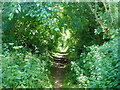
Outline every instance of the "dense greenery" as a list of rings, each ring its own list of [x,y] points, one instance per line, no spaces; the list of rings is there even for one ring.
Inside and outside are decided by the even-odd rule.
[[[17,88],[15,87],[20,88],[43,88],[52,87],[50,80],[48,75],[50,75],[50,71],[48,70],[50,67],[50,62],[49,62],[47,57],[43,56],[39,55],[41,56],[32,55],[32,53],[28,52],[21,46],[16,46],[12,45],[15,43],[9,43],[9,46],[7,44],[3,44],[4,50],[4,56],[2,58],[3,62],[2,63],[2,67],[3,71],[2,75],[3,81],[3,87],[10,88]],[[14,51],[9,51],[8,47],[12,47]]]
[[[118,78],[120,74],[119,71],[118,44],[118,35],[117,16],[117,10],[116,13],[114,9],[118,10],[117,9],[117,4],[115,3],[95,3],[95,4],[94,8],[89,2],[88,5],[93,13],[95,18],[96,18],[94,22],[96,24],[93,24],[86,30],[77,30],[74,36],[76,39],[75,38],[75,42],[77,38],[78,40],[75,45],[75,51],[71,52],[70,56],[71,62],[67,69],[71,71],[65,76],[68,77],[64,81],[65,84],[64,87],[78,87],[83,88],[81,87],[86,87],[93,88],[91,87],[98,88],[103,88],[101,87],[107,88],[105,87],[112,88],[110,87],[119,88],[119,78]],[[111,5],[115,6],[113,10],[113,8]],[[85,29],[87,27],[83,28]],[[88,26],[91,24],[87,25]],[[95,11],[94,9],[95,7]]]
[[[65,52],[69,54],[69,63],[66,68],[69,72],[65,74],[65,79],[63,82],[63,87],[75,87],[104,88],[119,88],[119,73],[118,42],[119,34],[118,36],[119,29],[117,24],[118,16],[118,2],[79,2],[81,3],[71,2],[67,3],[63,2],[13,2],[8,2],[3,4],[2,14],[3,24],[3,43],[2,47],[3,51],[2,62],[2,71],[3,87],[28,88],[44,88],[48,87],[50,88],[54,87],[52,83],[52,78],[50,69],[52,64],[50,56],[52,52]]]
[[[92,88],[92,87],[99,88],[103,88],[101,87],[107,88],[105,87],[111,88],[115,87],[119,88],[118,84],[119,82],[119,69],[118,48],[118,39],[117,37],[112,40],[108,42],[105,42],[102,46],[94,45],[87,47],[86,46],[87,53],[85,52],[80,54],[82,55],[78,56],[76,55],[74,56],[76,57],[72,58],[71,65],[71,72],[68,74],[71,75],[67,77],[66,80],[68,82],[67,84],[68,88],[70,86],[76,87],[74,84],[81,88],[83,87],[87,87]],[[74,80],[72,79],[75,78]],[[72,76],[71,74],[72,72]]]

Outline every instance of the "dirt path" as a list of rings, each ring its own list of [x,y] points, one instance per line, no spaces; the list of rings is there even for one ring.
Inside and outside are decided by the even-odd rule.
[[[65,73],[65,68],[64,67],[66,64],[67,63],[66,54],[59,54],[55,56],[54,54],[53,59],[53,64],[52,71],[52,75],[54,79],[54,88],[60,88],[62,85],[62,80],[64,79]]]
[[[60,88],[62,86],[62,82],[64,75],[64,68],[53,67],[53,71],[54,83],[54,88]]]

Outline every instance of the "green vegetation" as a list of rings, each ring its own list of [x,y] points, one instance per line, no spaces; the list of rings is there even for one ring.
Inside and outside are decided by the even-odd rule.
[[[52,87],[49,77],[50,73],[50,70],[48,70],[50,67],[50,62],[48,61],[49,59],[47,57],[43,56],[40,55],[40,56],[33,55],[32,53],[26,51],[23,47],[19,46],[13,46],[13,48],[15,51],[10,52],[8,48],[9,46],[5,44],[4,45],[3,44],[5,50],[6,49],[4,52],[4,56],[2,58],[2,68],[3,74],[2,72],[3,83],[3,87],[10,88],[43,88]],[[14,43],[8,43],[11,45]]]
[[[67,71],[64,77],[63,84],[62,88],[120,88],[119,67],[118,48],[119,44],[118,41],[119,37],[118,16],[118,2],[79,2],[81,3],[73,2],[66,3],[64,2],[7,2],[3,4],[2,14],[3,24],[2,51],[2,82],[2,87],[9,88],[54,88],[52,73],[51,68],[53,64],[51,57],[52,54],[62,52],[69,54],[68,59],[69,64],[65,68]]]
[[[82,88],[82,87],[97,88],[111,88],[120,87],[118,86],[119,80],[119,70],[118,48],[118,38],[114,38],[114,39],[108,42],[106,42],[102,45],[101,46],[95,45],[91,45],[93,46],[86,47],[87,51],[87,53],[81,53],[81,55],[79,56],[76,55],[73,59],[72,57],[71,65],[68,67],[72,69],[71,70],[67,75],[70,75],[66,78],[65,82],[67,87],[72,86],[74,87],[74,83],[76,88],[77,87]]]

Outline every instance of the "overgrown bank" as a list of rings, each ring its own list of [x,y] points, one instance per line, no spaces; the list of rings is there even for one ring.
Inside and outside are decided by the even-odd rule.
[[[86,47],[85,46],[86,52],[84,52],[79,55],[78,55],[75,53],[73,53],[73,54],[70,59],[71,59],[71,62],[69,66],[68,64],[68,71],[69,71],[66,75],[66,79],[64,81],[64,86],[62,87],[66,87],[69,88],[70,86],[76,88],[80,88],[85,87],[90,88],[94,87],[95,88],[120,88],[119,82],[120,80],[119,76],[120,74],[119,70],[120,68],[119,64],[118,51],[118,33],[116,33],[117,35],[108,42],[103,43],[103,45],[94,45]],[[118,30],[114,31],[117,32]]]
[[[50,79],[51,79],[51,74],[50,70],[51,64],[50,59],[44,55],[38,55],[40,56],[31,53],[31,52],[26,50],[26,49],[21,46],[14,46],[14,43],[8,43],[10,44],[3,43],[3,48],[2,65],[2,87],[5,88],[51,88],[53,87],[52,83]],[[12,47],[14,47],[10,49],[10,50],[7,48]]]

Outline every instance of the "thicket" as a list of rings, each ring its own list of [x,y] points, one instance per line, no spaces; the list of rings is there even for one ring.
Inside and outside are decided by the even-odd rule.
[[[2,77],[3,87],[10,88],[45,88],[49,88],[53,87],[52,85],[52,81],[50,80],[51,76],[50,72],[51,64],[49,56],[49,52],[50,52],[54,51],[56,46],[57,46],[57,39],[53,38],[58,38],[60,35],[57,26],[55,25],[56,21],[52,17],[54,16],[53,11],[56,15],[56,11],[53,9],[57,7],[52,6],[50,3],[32,3],[12,2],[14,3],[7,2],[9,3],[4,3],[3,8],[3,15],[2,13],[3,19],[3,37],[2,39],[3,43],[2,50],[3,48],[2,65]]]
[[[107,88],[119,87],[119,72],[118,43],[119,33],[118,35],[119,29],[117,24],[118,16],[118,3],[114,2],[83,2],[78,3],[72,2],[65,3],[63,2],[10,2],[3,4],[2,14],[3,24],[3,35],[2,39],[3,43],[2,50],[3,48],[2,65],[2,73],[3,87],[12,87],[29,88],[27,87],[35,88],[39,87],[42,88],[49,87],[53,87],[50,80],[51,76],[50,68],[52,64],[49,57],[52,52],[61,52],[62,50],[66,51],[69,55],[69,63],[67,67],[68,73],[66,73],[66,78],[63,83],[64,83],[64,87],[80,87],[101,88],[109,87]]]
[[[77,39],[77,41],[74,47],[75,47],[74,51],[70,53],[71,57],[70,55],[71,64],[67,67],[70,72],[67,74],[66,75],[66,80],[64,80],[65,85],[62,87],[69,87],[69,86],[77,88],[75,87],[83,88],[81,87],[98,88],[119,88],[119,82],[120,78],[119,77],[120,73],[119,71],[120,67],[119,66],[118,50],[119,42],[118,44],[119,35],[119,31],[117,19],[118,18],[117,13],[117,3],[106,3],[102,2],[104,3],[88,3],[88,7],[90,8],[91,12],[95,19],[94,18],[94,23],[87,25],[88,26],[90,25],[89,29],[86,30],[85,27],[84,30],[77,30],[73,36]],[[85,11],[84,9],[84,13],[85,15]],[[87,18],[86,15],[85,18]],[[73,14],[76,15],[78,14]],[[114,9],[113,7],[114,5]]]
[[[119,69],[120,69],[119,65],[118,50],[118,37],[116,37],[114,38],[108,42],[106,42],[102,45],[101,46],[97,45],[94,45],[86,47],[85,48],[87,52],[81,53],[81,55],[77,56],[79,55],[73,54],[75,55],[73,59],[73,57],[70,58],[72,59],[71,64],[72,65],[68,66],[68,70],[70,70],[69,74],[66,74],[67,76],[66,80],[64,80],[65,84],[65,87],[69,87],[69,86],[77,88],[75,87],[83,88],[81,87],[96,88],[119,88],[119,80],[120,80],[119,76],[120,74]],[[69,69],[70,68],[72,69]]]
[[[51,88],[53,87],[50,79],[51,75],[50,77],[50,70],[51,64],[48,57],[47,57],[43,55],[38,55],[40,56],[34,55],[29,51],[25,51],[27,50],[21,46],[14,46],[14,43],[9,43],[9,45],[5,43],[3,45],[3,54],[4,54],[1,59],[2,59],[2,84],[4,88]],[[14,51],[10,51],[9,48],[9,47],[13,47],[11,49]]]

